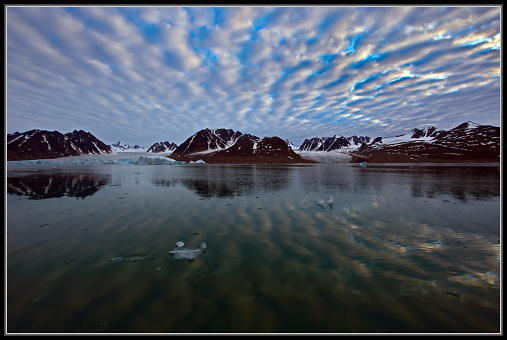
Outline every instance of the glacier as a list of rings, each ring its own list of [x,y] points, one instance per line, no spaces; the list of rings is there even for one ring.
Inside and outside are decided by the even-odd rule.
[[[325,151],[306,151],[294,150],[298,155],[305,159],[311,160],[315,161],[319,163],[348,163],[352,160],[351,156],[345,153],[353,149],[343,148],[339,150]]]
[[[107,154],[92,154],[77,156],[73,156],[50,159],[22,160],[23,161],[8,161],[7,165],[115,165],[119,164],[136,165],[173,165],[196,164],[207,164],[201,159],[194,161],[187,162],[175,160],[169,157],[173,152],[163,153],[158,153],[133,151],[131,152],[118,152]],[[343,152],[350,150],[316,151],[302,151],[296,150],[295,152],[303,158],[312,160],[321,163],[349,163],[352,157]],[[213,150],[205,152],[199,152],[202,154],[217,150]]]
[[[7,165],[102,165],[117,164],[148,165],[183,165],[187,163],[182,161],[177,161],[171,158],[165,157],[168,155],[162,154],[154,155],[151,153],[129,152],[120,152],[122,153],[106,154],[96,154],[50,159],[25,160],[21,161],[9,161]]]

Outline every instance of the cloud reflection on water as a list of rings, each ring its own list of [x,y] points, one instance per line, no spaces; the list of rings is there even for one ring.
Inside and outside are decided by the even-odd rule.
[[[48,329],[47,319],[60,318],[67,321],[52,325],[65,331],[77,329],[86,331],[103,316],[110,319],[109,331],[214,332],[295,332],[312,330],[316,332],[437,331],[496,331],[499,295],[499,245],[493,242],[499,233],[499,224],[489,229],[481,227],[499,216],[498,198],[494,183],[498,183],[496,167],[484,168],[484,181],[458,181],[459,171],[442,171],[436,177],[423,171],[415,176],[409,171],[381,171],[372,173],[348,167],[302,167],[276,168],[270,177],[270,167],[240,167],[235,175],[234,167],[157,168],[151,173],[135,174],[129,171],[113,173],[110,184],[86,201],[46,200],[39,207],[32,202],[32,216],[13,216],[9,223],[9,275],[15,279],[29,275],[52,282],[46,286],[59,288],[50,297],[57,308],[47,308],[45,316],[34,314],[30,330]],[[41,294],[25,284],[17,286],[9,284],[11,325],[19,330],[23,308],[13,306]],[[28,234],[17,230],[21,224],[46,212],[58,201],[62,216],[54,215],[51,226],[36,229],[32,244],[22,239]],[[191,246],[206,241],[207,251],[191,264],[172,260],[166,253],[180,240]],[[153,260],[129,264],[111,264],[106,259],[141,251],[157,257]],[[439,197],[414,196],[410,186],[416,176],[419,186],[434,187],[439,183]],[[334,209],[321,209],[312,202],[318,196],[334,196]],[[444,202],[443,198],[454,199],[448,194],[458,189],[470,199]],[[485,182],[490,184],[477,200],[475,187]],[[210,183],[205,191],[194,185],[195,181]],[[461,298],[445,295],[444,291],[460,291]],[[61,265],[72,258],[80,259],[68,265]],[[78,317],[74,313],[80,310],[90,311]],[[196,274],[206,270],[209,275],[201,277]],[[55,234],[64,238],[56,242]],[[474,217],[480,213],[492,216]]]

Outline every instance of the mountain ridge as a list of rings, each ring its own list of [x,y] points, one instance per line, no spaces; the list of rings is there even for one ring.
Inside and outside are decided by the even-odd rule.
[[[167,142],[155,143],[147,150],[136,145],[132,147],[121,142],[107,145],[88,132],[75,130],[71,133],[63,134],[57,131],[52,131],[34,129],[21,133],[7,134],[7,161],[65,157],[91,154],[119,152],[117,150],[171,153],[170,158],[187,161],[195,161],[202,159],[211,162],[239,163],[243,162],[282,163],[309,162],[298,154],[310,151],[323,153],[334,151],[348,155],[352,158],[352,162],[360,161],[379,162],[454,162],[459,161],[500,162],[500,127],[479,124],[468,121],[448,130],[444,130],[431,126],[413,129],[407,133],[391,137],[345,136],[337,135],[330,137],[315,137],[306,139],[298,149],[288,140],[275,136],[262,138],[230,129],[203,129],[195,133],[179,145]]]
[[[419,131],[412,130],[412,135],[418,138],[407,138],[410,133],[389,138],[376,138],[371,144],[363,144],[358,150],[354,151],[354,160],[384,163],[389,162],[397,163],[420,162],[500,162],[500,128],[489,125],[482,125],[468,121],[448,130],[434,130],[424,134],[418,134]]]
[[[77,156],[85,154],[93,154],[112,153],[113,151],[110,146],[99,140],[95,136],[88,132],[81,130],[77,130],[64,134],[57,131],[51,131],[35,129],[20,133],[15,133],[8,136],[7,143],[7,161],[39,159],[48,159],[71,156]]]

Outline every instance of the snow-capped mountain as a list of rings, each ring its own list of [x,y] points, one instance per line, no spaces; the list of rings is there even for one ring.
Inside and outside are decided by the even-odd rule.
[[[378,137],[373,140],[372,143],[388,145],[392,145],[400,143],[412,142],[417,141],[429,141],[445,133],[445,130],[438,129],[432,126],[431,126],[421,129],[416,128],[407,133],[393,137]]]
[[[395,137],[383,138],[376,138],[372,143],[364,145],[354,152],[363,161],[365,156],[372,162],[454,162],[458,161],[467,162],[499,161],[500,149],[500,128],[488,125],[481,125],[469,121],[449,130],[441,130],[431,127],[421,130],[415,129],[406,134]]]
[[[198,152],[205,152],[215,150],[224,149],[233,145],[243,133],[229,129],[204,129],[199,131],[190,137],[173,151],[173,155],[179,155],[190,154]]]
[[[17,132],[7,136],[7,161],[46,159],[93,154],[124,152],[172,152],[171,157],[178,161],[195,161],[202,159],[208,163],[293,163],[318,162],[311,157],[302,158],[303,154],[344,155],[352,156],[352,161],[391,162],[500,162],[500,127],[478,124],[468,121],[447,131],[431,127],[411,130],[405,134],[392,137],[378,137],[373,140],[369,137],[359,136],[345,137],[340,135],[331,137],[317,137],[305,140],[300,148],[296,148],[288,141],[275,136],[262,138],[230,129],[205,129],[197,132],[180,145],[167,142],[156,143],[148,149],[135,145],[131,146],[121,142],[107,145],[89,133],[82,130],[64,134],[57,131],[33,130],[22,133]]]
[[[163,142],[159,142],[155,143],[149,148],[148,148],[147,152],[160,153],[166,153],[174,151],[178,146],[177,144],[168,142],[169,141],[165,141]]]
[[[113,151],[116,152],[147,152],[146,148],[136,145],[132,146],[128,144],[119,141],[116,143],[114,143],[110,145]]]
[[[52,131],[34,129],[23,133],[16,133],[8,135],[7,144],[7,161],[41,159],[49,159],[61,157],[85,155],[90,154],[95,154],[112,153],[111,147],[107,145],[88,132],[81,130],[77,130],[64,134],[57,131]]]
[[[331,137],[316,137],[309,139],[305,139],[299,148],[299,151],[329,151],[343,149],[354,149],[360,147],[362,144],[370,142],[371,137],[361,136],[354,136],[349,137],[339,136],[335,136]]]
[[[243,134],[238,138],[234,144],[226,148],[211,152],[199,152],[191,154],[177,154],[173,153],[170,157],[178,160],[195,161],[200,159],[207,163],[231,163],[235,164],[250,163],[316,163],[313,161],[304,159],[300,156],[292,149],[287,141],[275,136],[260,138],[256,136],[248,134]]]

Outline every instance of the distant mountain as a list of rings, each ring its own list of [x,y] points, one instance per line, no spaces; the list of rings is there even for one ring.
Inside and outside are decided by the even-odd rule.
[[[148,148],[147,152],[160,153],[165,153],[174,151],[178,146],[177,144],[168,142],[169,141],[165,141],[163,142],[159,142],[155,143],[151,146]]]
[[[173,151],[173,155],[179,155],[192,154],[192,153],[223,149],[232,146],[242,134],[241,132],[230,129],[208,129],[208,128],[199,131],[190,137]]]
[[[348,148],[359,148],[362,144],[370,142],[371,138],[363,136],[354,136],[349,137],[339,136],[335,136],[331,137],[316,137],[309,139],[305,139],[299,148],[299,151],[327,151],[338,150]]]
[[[371,162],[474,162],[500,162],[500,128],[488,125],[481,125],[469,121],[447,131],[431,127],[421,130],[415,129],[406,134],[395,137],[385,138],[376,138],[372,143],[363,145],[351,154],[358,161],[367,160]]]
[[[113,151],[118,152],[147,152],[146,148],[136,145],[132,146],[128,144],[119,141],[116,143],[114,143],[110,145]]]
[[[7,143],[7,161],[42,159],[48,159],[71,156],[75,156],[91,154],[95,154],[112,153],[111,147],[107,145],[88,132],[81,130],[75,130],[69,133],[63,134],[57,131],[50,131],[34,129],[23,133],[17,132],[8,136]]]

